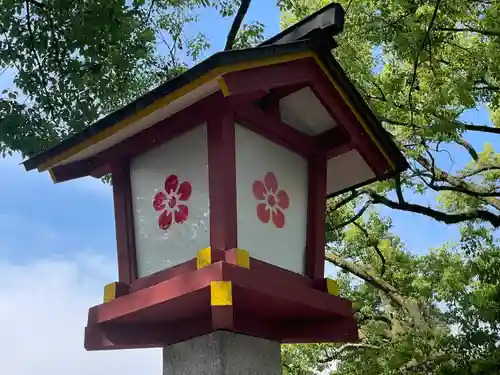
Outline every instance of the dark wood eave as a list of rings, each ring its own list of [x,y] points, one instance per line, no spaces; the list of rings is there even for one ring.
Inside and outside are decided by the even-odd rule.
[[[394,162],[393,172],[398,172],[407,168],[407,163],[399,150],[367,104],[353,85],[331,53],[328,43],[323,42],[328,36],[315,33],[311,38],[283,44],[272,44],[254,48],[221,52],[214,55],[175,78],[169,81],[124,107],[105,117],[97,122],[49,149],[27,160],[23,163],[27,171],[38,168],[44,164],[83,142],[97,135],[165,96],[177,90],[217,68],[243,63],[262,60],[271,57],[282,56],[307,52],[313,52],[324,67],[346,95],[349,101],[363,118],[373,134],[388,155]],[[75,178],[82,177],[81,171],[75,171]],[[81,163],[87,163],[85,158]],[[66,171],[71,175],[71,170]]]
[[[170,80],[132,102],[64,140],[48,149],[30,158],[22,163],[27,171],[35,169],[47,161],[55,157],[78,144],[98,134],[153,103],[160,98],[165,96],[201,77],[216,68],[283,55],[312,51],[312,44],[310,40],[302,40],[297,42],[238,50],[225,51],[217,53],[178,76]]]

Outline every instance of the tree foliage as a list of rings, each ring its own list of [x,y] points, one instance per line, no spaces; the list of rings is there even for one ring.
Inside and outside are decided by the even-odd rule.
[[[341,233],[334,234],[336,227],[330,227],[330,232],[336,239],[329,244],[326,259],[339,267],[341,271],[338,277],[343,296],[352,300],[357,313],[361,342],[357,344],[289,346],[283,352],[286,374],[313,374],[335,364],[335,374],[493,374],[499,372],[500,285],[497,271],[493,267],[497,267],[500,259],[500,246],[488,227],[469,224],[462,227],[460,233],[460,241],[445,244],[441,247],[430,249],[428,254],[421,256],[412,254],[391,230],[391,221],[373,212],[344,228]],[[355,208],[353,204],[349,214],[353,214]]]
[[[339,0],[346,11],[346,26],[333,53],[408,158],[411,168],[397,178],[354,190],[327,202],[326,260],[338,268],[342,295],[354,301],[362,341],[343,345],[290,345],[283,348],[283,372],[288,375],[311,375],[320,372],[342,374],[500,374],[500,246],[495,231],[500,224],[500,156],[495,149],[500,136],[500,1],[492,0]],[[263,41],[264,24],[243,22],[251,0],[97,0],[93,1],[43,0],[0,0],[0,74],[13,74],[16,87],[0,93],[0,152],[17,151],[31,156],[188,67],[186,56],[196,60],[210,44],[203,34],[187,35],[186,28],[197,20],[196,9],[213,7],[224,17],[233,17],[225,48],[245,48]],[[423,255],[416,255],[394,232],[390,218],[380,215],[380,207],[424,216],[458,228],[460,236]],[[327,0],[278,0],[284,27],[328,4]],[[473,115],[479,108],[489,116]]]
[[[32,155],[90,124],[101,116],[125,104],[146,91],[186,69],[188,64],[180,58],[178,52],[182,51],[183,55],[196,59],[209,44],[203,34],[186,36],[186,26],[198,20],[195,10],[201,7],[215,7],[223,14],[231,14],[235,5],[228,1],[190,0],[86,0],[80,1],[58,0],[0,0],[0,75],[12,75],[15,86],[0,90],[0,153],[20,152],[25,155]]]
[[[494,147],[500,139],[500,56],[497,52],[500,39],[500,3],[496,1],[350,0],[341,2],[346,10],[346,27],[334,55],[356,84],[358,89],[396,140],[411,164],[410,170],[395,179],[350,192],[329,202],[327,216],[327,261],[339,268],[342,293],[355,302],[361,335],[361,343],[342,345],[289,346],[284,349],[283,360],[286,374],[311,374],[320,371],[345,374],[500,374],[500,280],[497,268],[500,261],[500,246],[494,232],[500,223],[500,158]],[[461,238],[446,243],[422,256],[414,255],[391,230],[391,221],[378,213],[377,206],[419,214],[459,228]],[[281,2],[283,10],[282,24],[286,25],[327,4],[321,0],[290,0]],[[479,108],[489,113],[489,122],[468,121],[482,117],[463,115]],[[431,203],[421,204],[424,197]]]

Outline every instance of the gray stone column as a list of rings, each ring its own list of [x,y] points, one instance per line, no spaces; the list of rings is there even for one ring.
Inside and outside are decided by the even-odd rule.
[[[281,375],[281,365],[280,344],[278,343],[254,337],[219,331],[167,347],[163,349],[163,375]]]

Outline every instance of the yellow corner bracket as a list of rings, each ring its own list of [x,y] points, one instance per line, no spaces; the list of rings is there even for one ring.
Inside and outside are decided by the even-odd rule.
[[[250,260],[249,253],[248,251],[243,249],[237,248],[236,251],[236,260],[237,266],[249,269],[250,267]]]
[[[332,279],[327,278],[326,280],[327,292],[332,295],[337,296],[339,296],[339,289],[337,281]]]
[[[208,247],[198,251],[197,256],[197,269],[200,269],[205,267],[211,264],[212,259],[211,254],[211,249],[212,248]]]
[[[210,285],[211,293],[211,306],[232,306],[232,285],[231,281],[211,281]]]
[[[105,284],[104,291],[103,302],[106,303],[107,303],[116,298],[117,282],[113,282],[106,285]]]

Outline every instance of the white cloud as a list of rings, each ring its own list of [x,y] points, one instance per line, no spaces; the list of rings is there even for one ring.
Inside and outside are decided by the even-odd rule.
[[[161,350],[141,350],[86,352],[83,346],[83,334],[89,307],[101,302],[103,285],[113,279],[116,272],[116,261],[88,252],[72,258],[48,258],[36,260],[30,260],[23,264],[8,263],[0,261],[0,373],[12,375],[30,375],[35,373],[41,375],[65,374],[78,375],[107,375],[111,374],[132,375],[151,375],[161,373]]]

